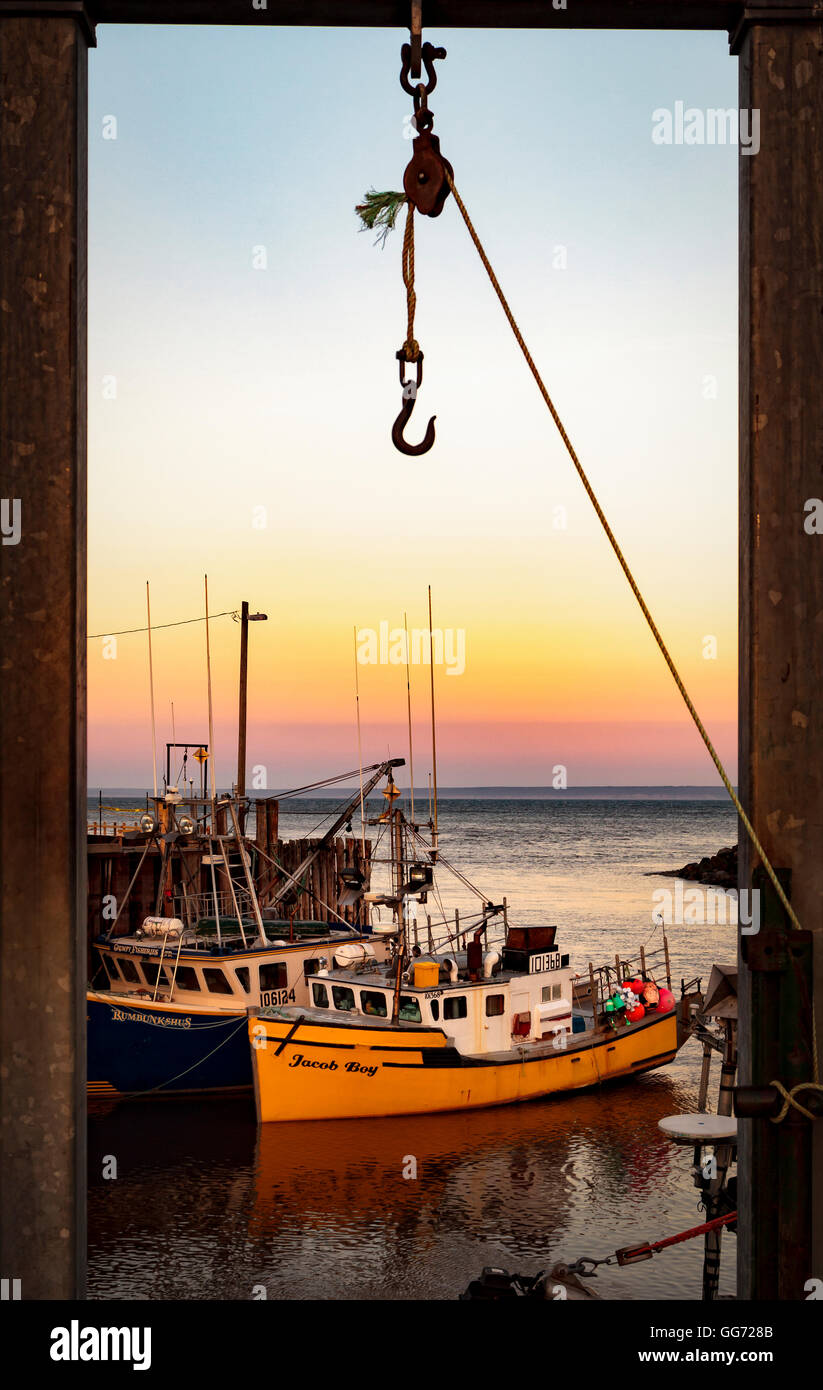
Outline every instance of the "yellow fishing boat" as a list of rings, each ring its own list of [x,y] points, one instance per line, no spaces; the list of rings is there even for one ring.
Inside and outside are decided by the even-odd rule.
[[[670,1063],[689,1034],[689,1020],[703,997],[689,986],[676,1007],[672,994],[641,975],[619,985],[616,966],[590,973],[586,990],[555,944],[555,926],[510,928],[501,949],[484,949],[479,929],[465,951],[409,960],[400,945],[396,962],[322,971],[311,980],[311,1006],[250,1009],[249,1027],[258,1117],[261,1122],[386,1116],[459,1110],[526,1101],[636,1075]]]

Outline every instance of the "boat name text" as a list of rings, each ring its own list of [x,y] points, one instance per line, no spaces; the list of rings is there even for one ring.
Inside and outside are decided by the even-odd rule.
[[[378,1069],[377,1065],[368,1066],[355,1062],[345,1063],[341,1069],[338,1064],[333,1058],[328,1061],[309,1060],[302,1054],[296,1054],[289,1063],[289,1067],[304,1067],[325,1070],[335,1071],[339,1069],[352,1073],[359,1073],[366,1076],[373,1077]]]
[[[131,1011],[127,1012],[117,1008],[112,1008],[112,1021],[132,1021],[144,1023],[159,1027],[174,1027],[186,1029],[191,1028],[191,1019],[187,1017],[174,1017],[161,1015],[155,1016],[142,1012]]]

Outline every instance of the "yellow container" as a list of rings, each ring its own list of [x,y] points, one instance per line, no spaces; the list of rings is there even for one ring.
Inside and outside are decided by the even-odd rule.
[[[414,965],[414,987],[419,988],[430,989],[436,987],[439,983],[439,976],[440,968],[438,962],[424,961],[417,961]]]

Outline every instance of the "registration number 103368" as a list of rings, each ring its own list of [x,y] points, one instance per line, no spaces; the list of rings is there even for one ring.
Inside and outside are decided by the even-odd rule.
[[[284,988],[279,990],[261,991],[261,1006],[266,1007],[286,1004],[290,1002],[295,1002],[295,992],[293,988],[290,990]]]

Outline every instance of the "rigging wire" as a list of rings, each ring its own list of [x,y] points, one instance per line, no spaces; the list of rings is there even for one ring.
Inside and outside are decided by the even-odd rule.
[[[144,627],[94,634],[87,634],[87,640],[96,640],[121,635],[127,635],[150,631],[157,631],[163,629],[207,621],[204,615],[200,617],[160,624],[153,624],[150,628]],[[211,621],[223,616],[231,616],[235,621],[239,621],[240,615],[237,610],[225,610],[220,613],[210,615]]]

